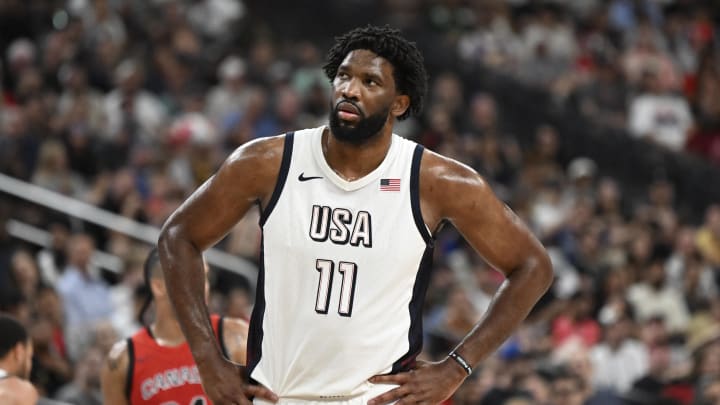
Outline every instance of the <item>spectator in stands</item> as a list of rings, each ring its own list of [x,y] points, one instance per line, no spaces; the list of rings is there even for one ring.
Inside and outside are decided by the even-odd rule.
[[[716,268],[720,268],[720,205],[716,205],[709,206],[706,211],[704,224],[698,231],[696,239],[697,246],[700,252],[710,265]]]
[[[661,146],[674,151],[680,151],[684,149],[688,133],[693,121],[689,106],[686,100],[680,96],[669,92],[663,88],[659,77],[659,73],[649,67],[641,76],[641,89],[639,93],[630,103],[628,123],[628,130],[634,137],[646,139]]]
[[[91,258],[95,248],[95,244],[92,238],[84,234],[75,234],[70,240],[68,246],[68,264],[58,282],[58,290],[62,299],[66,320],[67,343],[71,359],[78,359],[95,324],[114,315],[109,288],[106,282],[99,276],[98,271],[91,263]]]
[[[103,353],[97,346],[91,346],[85,350],[81,358],[77,363],[74,377],[72,381],[60,389],[56,396],[60,400],[76,405],[103,405],[102,394],[100,388],[100,377],[103,359]]]
[[[665,320],[669,331],[673,334],[680,334],[685,332],[689,319],[689,312],[682,295],[667,284],[664,266],[669,254],[666,248],[655,247],[649,263],[643,271],[644,278],[629,288],[626,299],[631,303],[639,321],[644,322],[658,316]]]
[[[64,355],[61,351],[65,347],[58,347],[58,343],[63,342],[63,340],[57,341],[63,337],[56,335],[58,331],[53,324],[52,320],[45,317],[42,317],[35,320],[30,328],[30,334],[32,338],[34,347],[33,368],[31,377],[31,381],[39,388],[42,395],[52,397],[56,395],[58,390],[65,384],[73,378],[73,367],[71,362]]]
[[[645,375],[649,367],[648,353],[644,345],[638,341],[632,338],[633,321],[627,312],[623,313],[614,308],[608,308],[600,314],[600,322],[603,327],[603,341],[591,349],[590,355],[593,366],[593,387],[610,389],[618,393],[624,393],[628,391],[636,380]]]
[[[32,183],[56,192],[77,198],[81,198],[85,188],[81,178],[76,174],[71,171],[68,160],[66,147],[60,142],[52,139],[47,139],[40,147],[36,169],[32,177]]]
[[[249,90],[245,77],[246,71],[245,61],[237,55],[230,55],[223,60],[219,65],[217,75],[220,83],[209,91],[207,101],[206,114],[212,121],[217,128],[218,127],[224,135],[229,129],[227,121],[231,114],[238,111],[244,111],[248,104]]]
[[[621,72],[612,60],[608,60],[608,56],[600,56],[596,61],[594,78],[588,83],[578,87],[570,100],[578,108],[580,113],[595,123],[608,126],[615,129],[621,129],[626,128],[627,116],[628,87]]]
[[[586,292],[578,291],[571,298],[564,308],[564,313],[555,319],[552,326],[553,345],[557,347],[561,346],[571,340],[577,340],[587,348],[591,347],[600,341],[601,333],[601,329],[596,320],[592,318],[593,300],[592,296]]]
[[[166,112],[164,107],[154,95],[142,88],[145,77],[144,71],[139,61],[128,59],[119,64],[114,72],[114,78],[117,88],[105,96],[104,105],[104,113],[107,120],[104,136],[122,149],[125,145],[129,146],[138,141],[149,142],[157,137],[166,119]]]
[[[52,286],[56,286],[58,278],[65,267],[66,263],[67,242],[70,237],[70,232],[68,224],[62,220],[51,220],[47,227],[51,238],[50,246],[42,249],[36,255],[42,281],[46,284]]]
[[[40,277],[37,265],[31,254],[27,250],[19,249],[12,255],[11,270],[11,278],[14,283],[15,288],[17,288],[23,296],[26,301],[32,303],[36,303],[38,290],[40,286]]]

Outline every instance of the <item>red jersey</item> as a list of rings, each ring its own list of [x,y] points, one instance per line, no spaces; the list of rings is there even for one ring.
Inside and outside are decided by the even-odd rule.
[[[198,370],[187,343],[172,347],[158,345],[149,327],[145,327],[127,340],[128,346],[129,364],[125,391],[131,405],[201,405],[212,404],[203,391]],[[222,337],[222,317],[213,314],[210,319],[224,355],[229,358]]]

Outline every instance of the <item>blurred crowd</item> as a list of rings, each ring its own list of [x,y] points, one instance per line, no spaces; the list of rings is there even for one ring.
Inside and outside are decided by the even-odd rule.
[[[720,201],[691,217],[679,211],[674,183],[660,173],[645,189],[626,191],[622,178],[609,177],[588,157],[566,155],[556,127],[539,121],[528,145],[507,130],[507,120],[524,119],[501,107],[491,92],[466,86],[460,73],[480,64],[514,77],[529,86],[548,88],[557,106],[681,154],[695,153],[720,164],[720,61],[718,55],[717,9],[710,2],[673,0],[553,1],[357,0],[348,5],[371,9],[375,23],[389,23],[415,35],[448,45],[425,51],[431,73],[429,98],[423,116],[399,123],[395,132],[469,164],[488,179],[497,194],[525,220],[550,251],[557,280],[520,330],[471,376],[451,401],[458,404],[548,405],[617,404],[720,405]],[[326,123],[330,87],[320,68],[333,31],[322,41],[278,36],[267,24],[282,11],[264,14],[262,5],[250,0],[60,0],[44,2],[0,1],[2,96],[0,103],[0,172],[156,227],[237,147],[252,139]],[[112,343],[142,327],[136,316],[146,294],[141,268],[149,247],[128,236],[3,195],[0,199],[0,310],[15,315],[29,327],[35,348],[32,380],[46,397],[81,405],[100,404],[99,368]],[[503,278],[473,253],[449,226],[438,234],[434,273],[425,307],[425,359],[441,359],[481,317]],[[242,277],[216,268],[212,270],[212,311],[246,319],[251,312],[253,288]],[[251,213],[219,245],[225,251],[255,261],[260,240],[256,212]],[[52,242],[43,248],[14,239],[3,224],[13,218],[46,229]],[[94,258],[96,248],[121,258],[123,266],[118,273],[102,268]],[[438,56],[451,50],[457,66],[437,65]]]

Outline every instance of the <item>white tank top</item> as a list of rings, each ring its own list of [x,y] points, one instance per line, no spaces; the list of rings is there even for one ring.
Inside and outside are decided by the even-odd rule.
[[[372,385],[366,381],[373,375],[403,371],[412,367],[422,345],[422,308],[429,277],[433,240],[420,214],[418,191],[418,173],[423,147],[393,134],[389,152],[380,165],[365,177],[349,182],[338,176],[325,160],[321,144],[323,127],[286,134],[281,168],[273,195],[261,215],[262,239],[261,262],[256,301],[252,316],[248,349],[248,367],[252,379],[268,387],[281,397],[308,399],[345,398],[362,394]]]

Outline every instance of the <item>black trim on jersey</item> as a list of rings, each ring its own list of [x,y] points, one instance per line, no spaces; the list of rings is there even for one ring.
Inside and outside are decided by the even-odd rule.
[[[434,245],[434,240],[429,232],[422,216],[420,205],[420,191],[419,187],[420,175],[420,165],[423,154],[424,148],[423,146],[418,144],[415,148],[413,155],[411,168],[410,187],[411,207],[416,226],[425,242],[430,246]]]
[[[290,132],[285,135],[282,160],[275,187],[268,203],[264,210],[261,209],[260,226],[264,225],[269,216],[277,203],[286,181],[290,165],[293,147],[294,132]]]
[[[129,359],[124,389],[126,397],[129,403],[131,400],[131,394],[133,378],[135,361],[134,346],[132,338],[127,338],[127,345],[128,359]]]
[[[431,278],[433,255],[434,248],[429,244],[423,255],[415,280],[412,297],[409,304],[410,326],[408,332],[409,348],[408,352],[398,359],[393,365],[390,374],[394,374],[412,369],[414,367],[416,357],[420,354],[423,344],[423,324],[422,320],[423,312],[423,306],[428,286]]]
[[[264,235],[261,235],[261,245],[259,259],[259,267],[257,283],[255,304],[252,312],[249,326],[247,346],[247,375],[251,382],[256,384],[258,382],[251,378],[252,373],[262,357],[262,343],[264,336],[264,332],[262,328],[266,304],[264,286],[265,271],[264,264]]]
[[[217,332],[217,338],[220,345],[221,351],[224,356],[229,360],[234,360],[230,356],[228,351],[223,337],[224,326],[225,317],[221,315],[218,321]]]

